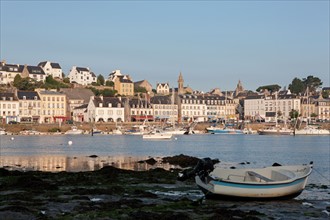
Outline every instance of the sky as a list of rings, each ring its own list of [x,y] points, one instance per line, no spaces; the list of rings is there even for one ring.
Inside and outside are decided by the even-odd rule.
[[[122,73],[130,75],[134,81],[148,80],[155,89],[157,83],[169,83],[171,87],[177,87],[178,75],[182,73],[184,80],[184,86],[189,86],[195,90],[207,92],[215,88],[222,90],[234,90],[240,79],[244,88],[255,91],[259,86],[274,84],[287,87],[295,77],[302,79],[310,75],[321,78],[324,86],[330,86],[329,59],[329,0],[318,1],[159,1],[31,1],[1,0],[0,59],[12,64],[35,65],[43,61],[58,62],[67,76],[72,66],[89,67],[97,76],[101,74],[106,78],[113,70],[120,69]]]

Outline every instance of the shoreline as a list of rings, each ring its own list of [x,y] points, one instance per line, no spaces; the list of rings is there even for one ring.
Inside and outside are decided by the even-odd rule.
[[[26,172],[12,171],[0,168],[0,219],[7,219],[142,219],[231,219],[235,218],[256,219],[328,219],[330,210],[330,200],[308,199],[300,199],[265,201],[230,201],[205,199],[192,178],[184,182],[177,181],[177,174],[182,169],[173,169],[165,170],[161,168],[157,168],[145,171],[136,171],[119,169],[111,166],[106,166],[98,170],[83,172],[50,172],[30,171]],[[162,162],[166,162],[183,167],[195,166],[197,158],[181,155],[170,157],[162,158]],[[312,194],[314,190],[329,194],[329,189],[324,187],[308,185],[305,190]],[[155,163],[152,157],[138,163]]]

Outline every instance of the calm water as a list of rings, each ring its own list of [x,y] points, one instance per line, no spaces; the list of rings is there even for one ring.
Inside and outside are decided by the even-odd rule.
[[[52,164],[59,167],[77,163],[69,158],[85,157],[91,155],[97,155],[104,162],[115,163],[116,159],[127,162],[128,158],[139,158],[172,156],[182,154],[201,158],[206,157],[217,158],[221,161],[232,163],[250,162],[250,166],[262,167],[271,165],[275,162],[282,164],[301,164],[313,161],[315,170],[310,178],[312,183],[330,185],[329,181],[330,177],[330,136],[273,136],[251,135],[217,135],[206,134],[202,135],[190,135],[176,136],[173,140],[155,141],[149,141],[143,140],[141,136],[119,135],[98,135],[92,136],[86,135],[70,136],[66,135],[52,136],[0,136],[0,140],[1,166],[13,165],[7,163],[21,163],[30,164],[34,161],[24,161],[30,159],[35,161],[41,158],[51,158],[47,160],[59,160],[60,165],[53,164],[53,161],[47,161],[48,165]],[[101,161],[87,161],[87,166],[97,166],[94,164]],[[67,144],[72,140],[72,145]],[[16,158],[25,158],[19,160]]]

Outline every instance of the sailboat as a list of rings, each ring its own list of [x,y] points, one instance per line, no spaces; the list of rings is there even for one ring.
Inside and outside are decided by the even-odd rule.
[[[279,127],[278,124],[277,114],[277,110],[275,107],[275,121],[276,125],[274,126],[268,127],[270,128],[262,129],[258,130],[259,135],[292,135],[294,134],[293,130],[286,127]],[[277,91],[275,94],[276,106],[275,104],[276,108],[278,106],[277,99]]]

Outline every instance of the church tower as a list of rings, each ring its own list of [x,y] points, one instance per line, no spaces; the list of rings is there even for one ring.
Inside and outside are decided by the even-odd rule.
[[[183,86],[184,82],[181,71],[178,79],[178,94],[181,95],[179,94],[184,94],[184,87]]]

